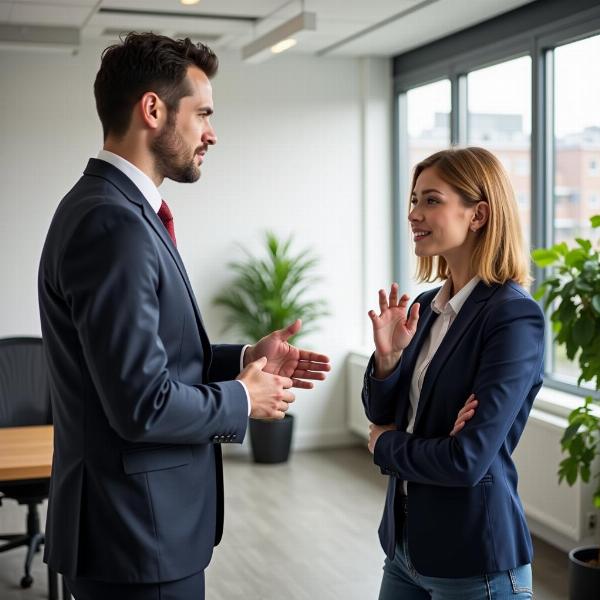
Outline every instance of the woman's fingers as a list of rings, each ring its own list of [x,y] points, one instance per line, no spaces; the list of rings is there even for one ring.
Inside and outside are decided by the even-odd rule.
[[[476,409],[478,405],[478,402],[474,394],[471,394],[464,405],[459,412],[453,428],[451,432],[450,431],[450,436],[454,436],[464,427],[466,422],[473,418],[475,414]]]
[[[417,325],[419,318],[419,314],[420,304],[416,302],[412,307],[410,311],[409,317],[407,321],[406,327],[409,331],[413,333],[416,331]]]
[[[398,284],[394,282],[391,286],[389,297],[389,307],[394,307],[398,306]]]
[[[449,435],[452,436],[456,435],[464,426],[464,421],[460,421],[462,422],[455,424],[454,428],[452,430]]]
[[[461,418],[460,417],[468,412],[473,411],[478,405],[478,401],[476,400],[471,400],[473,401],[468,401],[461,409],[458,414],[458,418]]]
[[[380,289],[379,292],[379,304],[381,313],[385,312],[387,310],[388,306],[388,301],[386,293],[384,289]]]

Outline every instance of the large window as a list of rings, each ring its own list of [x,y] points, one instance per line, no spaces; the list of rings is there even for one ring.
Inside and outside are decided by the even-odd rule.
[[[395,87],[401,108],[398,132],[399,149],[397,231],[396,266],[403,289],[415,292],[413,246],[405,232],[409,169],[423,156],[448,145],[476,145],[488,148],[500,159],[509,174],[520,212],[524,236],[530,250],[560,242],[574,243],[577,237],[593,238],[599,244],[600,230],[590,228],[590,216],[600,214],[600,6],[587,0],[572,0],[568,3],[549,0],[544,9],[535,3],[460,33],[397,57],[394,61]],[[577,365],[568,360],[553,343],[546,354],[546,384],[577,393],[583,393],[576,385]],[[547,274],[535,269],[532,264],[533,290]],[[548,339],[554,336],[548,325]]]
[[[554,93],[553,146],[554,153],[552,233],[554,243],[565,242],[572,245],[577,237],[598,239],[600,231],[590,228],[590,216],[600,213],[599,197],[600,199],[600,34],[592,37],[558,47],[554,51]],[[563,348],[553,347],[551,371],[559,378],[574,383],[578,374],[578,366],[567,359]]]
[[[524,236],[528,246],[530,242],[531,220],[531,207],[530,203],[531,185],[530,171],[531,155],[531,58],[526,56],[489,67],[473,71],[468,74],[467,81],[468,114],[467,139],[469,145],[483,146],[493,152],[501,161],[511,179],[519,209]]]
[[[400,192],[399,202],[400,224],[405,227],[406,241],[403,247],[405,270],[413,276],[416,269],[416,259],[408,222],[410,186],[414,166],[421,160],[438,151],[450,147],[451,84],[448,78],[440,81],[410,89],[406,94],[406,116],[400,124],[400,128],[406,132],[407,147],[406,152],[407,159],[404,165],[404,175]],[[411,276],[411,283],[406,290],[412,297],[425,286],[417,286]]]

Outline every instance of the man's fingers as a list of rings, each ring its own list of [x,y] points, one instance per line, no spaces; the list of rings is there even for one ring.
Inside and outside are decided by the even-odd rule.
[[[324,373],[298,369],[297,368],[292,375],[293,378],[298,379],[305,379],[319,381],[323,381],[326,379],[326,375]]]
[[[275,376],[278,377],[278,383],[285,389],[291,388],[293,385],[292,379],[287,377],[279,376]]]
[[[288,404],[293,402],[295,401],[295,397],[294,393],[290,392],[289,390],[285,390],[282,395],[281,399],[284,403]]]
[[[279,331],[280,337],[283,341],[287,341],[291,337],[299,332],[302,326],[302,322],[299,318],[296,321],[284,329]]]
[[[330,368],[329,364],[331,359],[326,355],[313,352],[306,350],[299,350],[299,360],[312,363],[317,363],[321,364],[328,365],[328,368],[323,370],[329,370]]]
[[[297,365],[296,369],[304,370],[309,371],[316,371],[327,372],[331,370],[331,367],[329,363],[300,360]]]
[[[312,389],[314,388],[314,384],[308,381],[305,381],[301,379],[293,378],[292,379],[294,388],[303,389]]]
[[[253,368],[259,371],[263,370],[267,363],[267,358],[268,357],[264,356],[249,364],[247,368]]]

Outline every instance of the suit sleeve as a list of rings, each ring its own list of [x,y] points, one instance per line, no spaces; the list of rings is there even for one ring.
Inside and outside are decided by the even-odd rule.
[[[209,372],[209,381],[229,381],[234,379],[240,374],[241,358],[241,353],[244,347],[243,345],[231,344],[220,344],[216,345],[212,345],[213,358]]]
[[[167,356],[159,334],[159,264],[153,238],[137,214],[125,208],[101,204],[83,218],[75,234],[65,247],[59,271],[60,285],[70,307],[72,319],[77,329],[85,363],[90,373],[109,423],[120,436],[127,440],[163,443],[209,443],[215,436],[234,435],[240,443],[244,437],[247,421],[247,405],[243,388],[238,382],[233,381],[197,386],[188,386],[171,378],[167,366]]]
[[[474,416],[458,435],[429,439],[398,431],[384,432],[375,445],[374,460],[384,471],[395,473],[402,479],[414,482],[446,486],[471,486],[476,484],[486,473],[509,433],[527,398],[541,379],[544,343],[544,319],[538,305],[528,297],[509,301],[494,308],[486,327],[485,338],[473,390],[479,402]],[[443,384],[440,383],[432,402],[443,402]]]

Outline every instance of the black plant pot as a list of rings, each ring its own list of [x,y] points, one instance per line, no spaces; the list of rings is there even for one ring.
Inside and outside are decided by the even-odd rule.
[[[261,463],[272,464],[286,462],[289,456],[292,438],[294,419],[292,415],[286,414],[283,420],[266,421],[250,419],[250,437],[254,460],[257,463]]]
[[[598,600],[600,597],[600,566],[594,566],[587,563],[587,561],[598,558],[599,546],[587,546],[573,549],[569,554],[569,596],[570,600]]]

